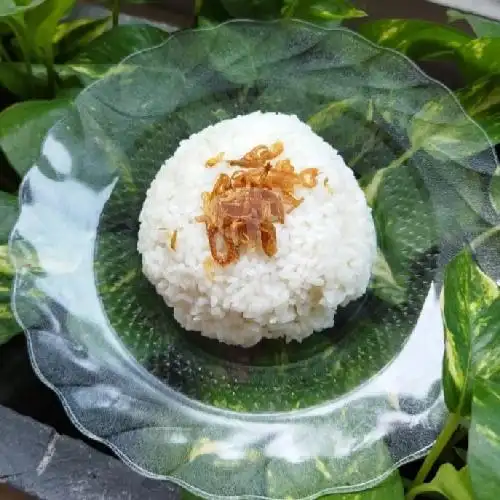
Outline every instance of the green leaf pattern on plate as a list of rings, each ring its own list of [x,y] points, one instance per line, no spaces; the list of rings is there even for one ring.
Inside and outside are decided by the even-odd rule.
[[[137,283],[144,281],[135,247],[138,216],[147,187],[164,159],[172,154],[180,139],[221,118],[246,113],[265,104],[268,111],[297,112],[296,100],[284,101],[266,93],[256,98],[244,89],[230,98],[223,93],[213,95],[211,99],[180,108],[169,116],[168,127],[160,122],[155,123],[135,146],[129,158],[130,168],[137,191],[132,195],[123,180],[119,182],[105,208],[101,225],[101,243],[104,247],[98,246],[97,269],[102,299],[113,325],[128,347],[144,363],[147,357],[144,349],[148,346],[150,361],[145,363],[157,375],[172,382],[177,377],[177,386],[191,396],[217,406],[240,410],[255,411],[302,408],[345,393],[382,368],[402,345],[411,331],[430,284],[434,264],[432,254],[435,243],[432,214],[428,209],[428,197],[415,169],[402,167],[391,172],[383,181],[374,211],[381,246],[386,262],[384,279],[388,278],[387,265],[395,282],[384,283],[385,292],[381,292],[380,282],[374,281],[377,297],[389,298],[387,284],[392,288],[389,302],[370,297],[346,309],[339,317],[339,327],[315,335],[298,346],[273,340],[251,350],[240,350],[219,345],[194,333],[184,333],[171,321],[164,320],[153,328],[144,318],[148,315],[146,305],[134,300],[130,290],[139,287],[154,295],[152,288]],[[357,132],[356,125],[367,121],[358,111],[357,101],[352,109],[344,102],[340,108],[352,116],[351,143],[338,141],[330,136],[346,126],[345,113],[338,114],[330,103],[323,111],[319,101],[308,109],[318,109],[316,114],[302,117],[322,125],[322,133],[334,144],[339,143],[357,153],[366,136]],[[125,304],[131,316],[138,320],[129,326],[126,319],[121,319],[118,312]],[[270,384],[275,392],[283,395],[280,402],[270,399],[262,389]],[[106,234],[121,223],[127,227],[127,237]],[[119,285],[122,277],[131,277],[136,285]],[[120,258],[116,259],[104,249],[114,252],[120,247]],[[123,238],[123,244],[106,244],[110,237],[115,242]],[[165,309],[164,304],[158,301],[158,314]],[[249,361],[263,366],[258,368],[247,365]],[[141,317],[148,333],[139,327]],[[239,359],[238,363],[227,363],[226,359]],[[309,389],[313,384],[317,389],[313,394]],[[271,368],[277,362],[280,368]]]

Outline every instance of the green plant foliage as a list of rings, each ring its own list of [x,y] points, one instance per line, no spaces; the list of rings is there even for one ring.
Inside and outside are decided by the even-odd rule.
[[[89,44],[98,38],[109,29],[110,23],[110,19],[107,17],[102,19],[90,19],[84,18],[60,23],[57,27],[52,42],[55,46],[55,59],[65,61],[76,55],[81,51],[87,48]]]
[[[453,27],[426,21],[398,19],[390,19],[367,22],[360,26],[359,32],[372,41],[386,47],[395,49],[416,60],[443,58],[453,57],[456,52],[468,42],[472,40],[471,36]]]
[[[83,84],[87,85],[101,78],[125,58],[135,52],[156,46],[168,39],[168,33],[156,27],[145,25],[121,25],[105,33],[97,39],[90,43],[68,62],[68,66],[81,80]]]
[[[469,116],[475,120],[484,129],[492,143],[496,144],[500,143],[500,75],[488,75],[476,80],[469,85],[457,91],[456,95]]]
[[[472,389],[474,374],[474,365],[478,347],[477,339],[484,325],[483,311],[499,296],[499,291],[495,283],[477,267],[473,261],[470,252],[464,251],[455,258],[448,266],[445,273],[444,287],[442,296],[445,327],[445,339],[446,345],[443,372],[443,382],[447,407],[453,412],[463,416],[469,416],[471,411]]]
[[[474,373],[471,424],[469,434],[469,443],[468,460],[471,476],[473,489],[478,499],[492,500],[496,498],[500,489],[500,357],[500,299],[496,299],[491,305],[481,316],[479,320],[480,327],[475,341],[474,358]]]
[[[365,12],[355,7],[350,0],[201,0],[196,3],[196,12],[198,16],[200,26],[215,22],[221,22],[233,18],[267,20],[276,19],[281,17],[301,19],[330,26],[338,25],[343,20],[367,16]]]
[[[367,489],[363,491],[358,492],[329,495],[321,497],[322,500],[404,500],[404,490],[402,481],[400,476],[398,473],[394,473],[388,478],[376,487]],[[196,500],[200,498],[185,490],[182,490],[181,496],[182,500]],[[289,498],[294,498],[290,496]]]
[[[404,303],[407,297],[407,292],[405,286],[398,282],[384,255],[378,247],[375,263],[372,272],[372,279],[371,288],[376,296],[389,303],[396,305]]]
[[[49,101],[25,101],[12,106],[0,113],[0,144],[11,165],[21,177],[32,167],[39,156],[42,142],[51,126],[59,119],[65,115],[65,111],[70,102],[66,99],[56,99]]]
[[[348,0],[324,0],[320,1],[312,0],[284,0],[282,11],[282,16],[286,17],[302,19],[318,23],[327,24],[337,24],[342,20],[362,17],[367,16],[365,12],[357,8]]]
[[[10,292],[13,275],[13,270],[9,261],[7,253],[7,243],[10,232],[17,216],[18,208],[18,203],[16,197],[0,191],[0,289],[0,346],[13,336],[19,332],[19,327],[13,317],[10,307]]]
[[[76,57],[71,60],[71,64],[118,64],[122,59],[135,52],[153,47],[167,40],[169,34],[161,29],[147,25],[121,25],[99,37],[98,39],[88,44]]]
[[[440,467],[436,475],[431,482],[419,486],[413,489],[409,495],[407,495],[406,500],[412,500],[418,496],[430,494],[436,494],[449,500],[475,500],[472,489],[468,467],[466,466],[459,470],[455,469],[451,464],[446,463]]]

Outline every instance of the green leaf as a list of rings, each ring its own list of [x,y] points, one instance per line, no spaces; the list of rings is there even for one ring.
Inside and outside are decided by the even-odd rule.
[[[43,99],[48,97],[47,92],[47,71],[45,66],[41,64],[32,64],[32,73],[31,86],[26,71],[26,64],[18,62],[2,62],[0,65],[0,84],[6,88],[15,95],[24,99]],[[60,89],[64,89],[77,86],[81,90],[83,87],[78,76],[79,74],[67,65],[55,65],[54,68],[58,75],[58,84]]]
[[[459,30],[452,27],[426,21],[397,19],[372,21],[361,25],[358,30],[362,35],[374,42],[383,46],[395,49],[416,60],[429,59],[445,56],[449,58],[450,54],[452,55],[471,40],[470,36]]]
[[[116,64],[129,55],[137,51],[153,47],[162,43],[169,37],[169,33],[159,28],[147,25],[120,25],[112,30],[108,31],[88,45],[86,49],[79,53],[77,57],[73,58],[72,62],[105,64],[110,63]]]
[[[320,500],[404,500],[404,493],[402,481],[400,475],[396,472],[376,487],[368,489],[363,491],[350,493],[344,493],[328,495],[320,497]],[[181,500],[195,500],[200,498],[186,490],[181,490]]]
[[[370,285],[370,288],[377,297],[393,305],[399,305],[405,302],[407,295],[406,288],[398,283],[384,255],[378,247],[375,262],[372,271],[372,281]]]
[[[469,434],[468,460],[470,471],[472,487],[478,500],[496,500],[500,487],[500,381],[484,380],[480,378],[474,383],[474,394],[472,408],[472,419]],[[497,338],[500,333],[497,328]]]
[[[320,497],[321,500],[404,500],[404,491],[402,482],[399,473],[394,473],[387,479],[376,487],[358,492],[334,494]]]
[[[415,114],[408,128],[408,134],[413,150],[423,149],[437,158],[446,161],[453,159],[457,160],[469,157],[491,148],[487,135],[472,122],[468,116],[457,107],[452,96],[447,95],[439,100],[429,101],[422,109]]]
[[[471,26],[473,30],[478,37],[500,37],[500,23],[496,21],[480,16],[453,10],[448,10],[447,13],[449,21],[452,22],[463,20],[467,21]]]
[[[236,18],[258,19],[262,20],[269,19],[275,19],[280,17],[280,11],[282,0],[221,0],[221,4],[231,17]]]
[[[21,1],[23,0],[3,0],[0,4],[0,18],[14,17],[38,6],[46,0]]]
[[[17,217],[18,205],[17,198],[14,196],[4,192],[0,191],[0,245],[5,245],[7,242],[11,231]]]
[[[470,251],[464,250],[449,263],[445,270],[444,285],[442,293],[443,312],[445,327],[445,354],[443,366],[443,383],[446,403],[450,411],[465,416],[470,415],[472,391],[474,343],[483,322],[480,316],[499,294],[496,284],[478,268],[473,259]]]
[[[497,298],[481,317],[481,327],[475,341],[474,358],[474,378],[471,423],[469,434],[468,460],[472,484],[477,499],[496,499],[500,490],[500,299]]]
[[[463,72],[471,82],[475,79],[494,74],[500,74],[500,59],[497,57],[500,50],[500,38],[489,38],[483,37],[472,40],[460,47],[459,53],[463,61]]]
[[[352,4],[349,0],[285,0],[282,10],[283,17],[291,18],[295,18],[324,23],[336,23],[344,19],[359,18],[367,15],[364,11],[356,8]]]
[[[356,103],[357,99],[355,98],[351,98],[345,100],[333,102],[325,106],[307,120],[307,124],[317,133],[318,133],[329,127],[339,119],[348,110]]]
[[[476,121],[485,131],[494,145],[500,143],[500,75],[489,75],[475,81],[468,86],[457,91],[456,94],[461,103],[468,115]]]
[[[474,375],[477,380],[490,381],[494,383],[500,383],[500,296],[483,312],[479,319],[479,323],[480,327],[475,340],[473,352],[473,359]]]
[[[450,500],[475,500],[472,490],[471,482],[467,466],[457,471],[453,465],[445,462],[438,470],[433,480],[429,483],[422,484],[410,490],[407,496],[407,500],[413,500],[417,495],[428,494],[439,494]]]
[[[0,145],[12,166],[20,176],[24,176],[38,158],[40,153],[42,142],[48,131],[55,122],[64,116],[70,102],[66,99],[57,99],[50,101],[27,101],[15,104],[0,113]]]
[[[75,3],[75,0],[46,0],[35,8],[28,11],[25,15],[25,21],[29,34],[31,44],[35,52],[42,61],[53,60],[53,50],[52,43],[59,23],[64,16],[71,10]]]
[[[0,62],[0,85],[21,98],[27,99],[33,96],[33,89],[27,77],[26,68],[24,64]],[[41,82],[37,82],[39,88],[43,88]]]
[[[17,217],[18,205],[16,197],[0,191],[0,346],[13,336],[18,333],[20,329],[13,316],[10,307],[10,296],[11,284],[13,276],[13,270],[8,258],[7,251],[7,244],[10,233]]]
[[[435,235],[435,227],[436,223],[432,209],[429,203],[428,194],[416,169],[409,165],[404,164],[380,170],[385,173],[381,178],[377,193],[372,205],[372,211],[377,233],[378,247],[384,258],[384,262],[378,272],[382,271],[386,264],[390,270],[390,274],[383,275],[389,281],[383,282],[384,288],[379,288],[377,292],[382,293],[385,299],[391,298],[388,302],[400,304],[404,297],[403,293],[410,294],[410,288],[419,268],[419,262],[431,252],[436,240]],[[382,285],[379,274],[376,284]]]
[[[56,46],[56,56],[59,60],[62,58],[68,58],[75,55],[79,51],[85,49],[87,45],[107,31],[110,26],[110,17],[102,19],[78,19],[61,23],[57,27],[53,40],[53,42]]]
[[[321,498],[327,500],[404,500],[404,494],[403,485],[399,473],[395,473],[379,485],[373,488],[358,492],[333,495],[329,495]]]
[[[117,64],[132,53],[159,45],[169,37],[169,33],[153,26],[143,25],[120,25],[102,35],[91,43],[74,58],[69,63],[69,67],[80,75],[85,84],[91,83],[93,81],[102,77]]]

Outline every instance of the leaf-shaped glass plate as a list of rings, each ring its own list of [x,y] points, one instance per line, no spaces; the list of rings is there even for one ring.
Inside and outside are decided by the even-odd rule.
[[[171,480],[204,497],[285,498],[312,498],[322,493],[360,490],[384,479],[400,464],[424,453],[438,434],[445,413],[440,382],[443,341],[438,295],[442,266],[459,246],[495,224],[488,183],[496,168],[496,158],[482,130],[467,117],[449,91],[425,75],[403,55],[378,47],[346,29],[325,29],[297,21],[262,23],[237,21],[209,29],[177,33],[161,46],[133,55],[80,95],[66,117],[48,132],[40,158],[22,183],[22,210],[9,245],[17,270],[13,300],[16,316],[27,332],[34,367],[41,379],[58,393],[75,425],[86,434],[109,445],[121,458],[142,474]],[[266,341],[251,349],[229,347],[182,330],[142,274],[136,247],[139,213],[147,189],[161,163],[172,154],[182,139],[216,121],[257,110],[294,113],[340,151],[369,194],[377,229],[379,252],[372,285],[363,298],[341,310],[335,328],[315,334],[301,344]],[[474,159],[451,145],[455,123],[466,137]],[[440,132],[431,149],[425,135],[433,137]],[[456,180],[468,179],[469,189]]]

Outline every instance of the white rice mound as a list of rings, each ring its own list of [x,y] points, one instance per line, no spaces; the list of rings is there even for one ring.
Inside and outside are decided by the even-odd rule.
[[[254,112],[212,125],[182,141],[174,155],[163,164],[149,188],[140,216],[138,250],[142,256],[143,272],[169,306],[173,308],[176,319],[184,328],[225,343],[249,347],[266,338],[284,337],[287,341],[304,339],[314,332],[333,326],[337,308],[363,295],[367,289],[376,252],[376,235],[370,208],[352,172],[334,149],[295,116],[275,113]],[[232,173],[235,169],[223,161],[213,168],[205,168],[206,161],[223,151],[226,160],[239,158],[259,144],[271,145],[277,141],[283,142],[284,151],[277,159],[289,158],[297,171],[310,167],[319,168],[318,185],[312,189],[295,189],[296,196],[303,196],[305,202],[286,216],[284,224],[276,223],[278,251],[273,257],[267,257],[262,251],[250,252],[242,251],[238,261],[226,267],[215,266],[211,276],[203,264],[211,254],[204,224],[194,219],[202,214],[201,193],[212,189],[216,177],[223,172]],[[176,250],[170,248],[171,236],[177,230]]]

